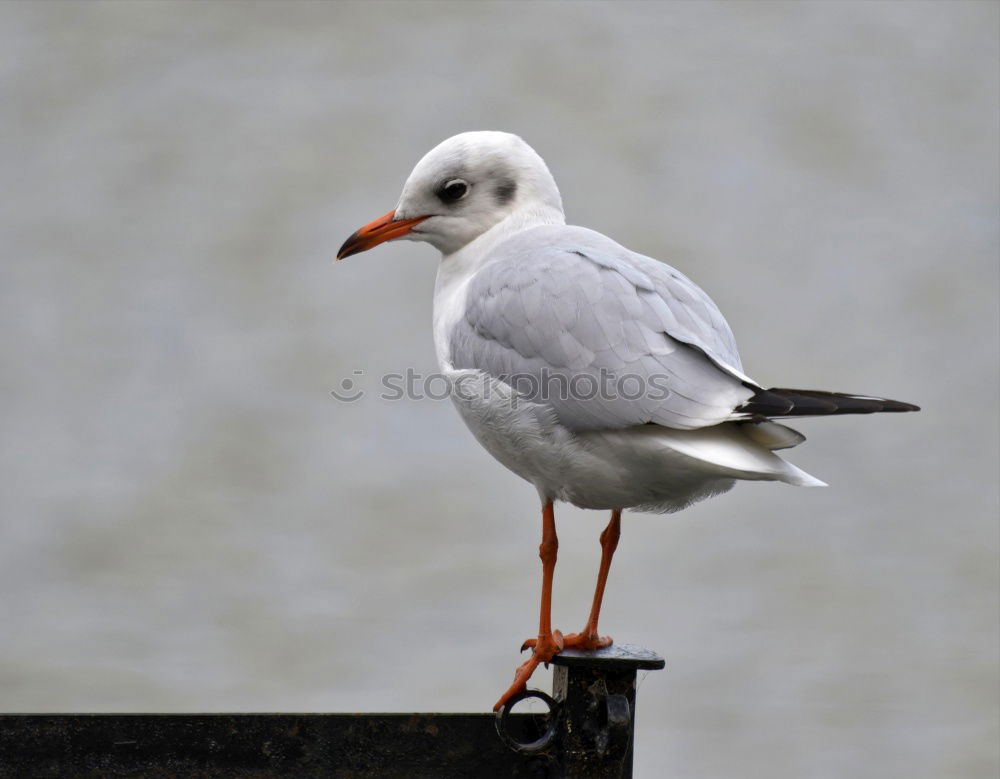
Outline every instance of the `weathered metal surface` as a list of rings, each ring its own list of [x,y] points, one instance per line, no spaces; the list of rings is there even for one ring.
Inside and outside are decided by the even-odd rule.
[[[218,779],[355,779],[373,777],[380,779],[479,779],[631,777],[637,669],[663,668],[663,660],[646,650],[626,645],[593,652],[568,652],[554,658],[553,697],[533,690],[527,697],[542,698],[549,710],[547,714],[348,714],[71,714],[0,715],[0,779],[118,779],[122,777]]]
[[[621,777],[625,779],[632,776],[637,671],[662,669],[666,663],[661,657],[643,648],[625,644],[589,652],[567,651],[553,659],[553,696],[562,704],[558,762],[568,776],[578,779]]]
[[[569,649],[565,650],[555,657],[552,662],[555,666],[578,667],[586,667],[595,669],[620,671],[657,670],[663,669],[665,665],[664,659],[650,650],[630,644],[614,644],[603,649],[584,651]]]
[[[108,779],[121,777],[166,778],[288,779],[380,777],[406,779],[453,777],[548,777],[547,759],[515,754],[497,738],[492,714],[283,714],[155,715],[0,715],[0,776],[4,779]],[[516,723],[529,737],[541,735],[531,715],[515,715]]]
[[[553,696],[540,695],[533,690],[512,700],[511,707],[523,697],[542,697],[549,709],[549,720],[546,732],[537,740],[520,743],[505,732],[504,710],[498,714],[498,731],[516,752],[548,756],[553,776],[563,776],[575,779],[628,779],[632,774],[636,682],[638,670],[661,670],[665,664],[662,658],[646,649],[630,645],[614,645],[605,649],[590,651],[567,650],[553,658]]]

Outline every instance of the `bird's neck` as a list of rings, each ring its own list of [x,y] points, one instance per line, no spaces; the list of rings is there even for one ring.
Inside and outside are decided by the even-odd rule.
[[[479,268],[495,247],[514,235],[528,229],[543,225],[565,225],[565,217],[562,210],[539,202],[515,210],[495,225],[456,251],[446,254],[442,254],[439,278],[442,270],[446,270],[446,275],[472,273]]]

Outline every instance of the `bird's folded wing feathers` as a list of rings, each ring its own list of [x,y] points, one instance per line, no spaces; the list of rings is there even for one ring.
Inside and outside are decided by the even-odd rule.
[[[577,227],[545,226],[525,231],[499,245],[469,281],[464,311],[451,332],[450,355],[453,367],[477,369],[508,382],[525,398],[551,404],[562,424],[573,430],[616,429],[650,422],[684,430],[716,424],[730,418],[734,408],[754,394],[744,377],[732,333],[717,307],[703,291],[671,267],[629,251],[596,232]]]

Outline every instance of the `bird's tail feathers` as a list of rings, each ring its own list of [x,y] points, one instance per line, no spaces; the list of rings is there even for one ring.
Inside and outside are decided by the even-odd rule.
[[[779,388],[762,389],[735,410],[742,418],[765,417],[818,416],[844,414],[863,414],[885,412],[907,412],[921,410],[917,405],[884,398],[835,392]]]

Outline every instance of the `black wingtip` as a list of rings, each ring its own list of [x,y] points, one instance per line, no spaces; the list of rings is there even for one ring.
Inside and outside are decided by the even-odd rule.
[[[882,398],[833,392],[780,388],[772,388],[759,391],[738,410],[751,415],[761,415],[766,417],[817,416],[843,414],[893,413],[919,411],[920,407],[909,403]]]
[[[887,412],[911,412],[920,411],[921,407],[914,404],[887,399],[882,399],[883,407],[880,411]]]

